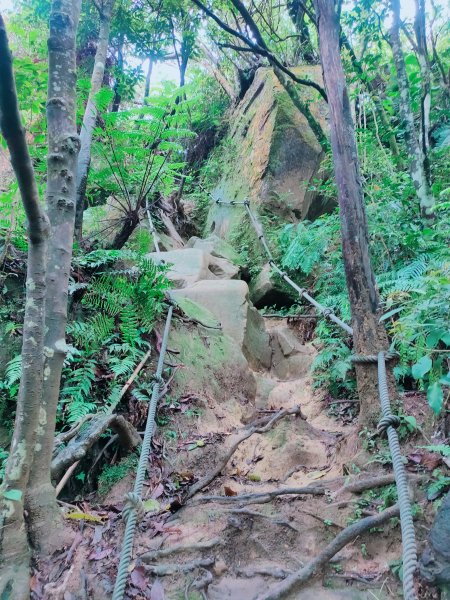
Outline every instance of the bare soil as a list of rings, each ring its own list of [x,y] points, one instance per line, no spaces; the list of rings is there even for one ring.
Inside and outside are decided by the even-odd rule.
[[[364,450],[355,425],[330,416],[329,402],[312,389],[311,376],[287,381],[276,380],[267,372],[257,372],[258,389],[257,398],[247,401],[240,420],[212,398],[188,402],[189,410],[174,410],[170,430],[176,432],[177,439],[168,438],[168,426],[157,428],[144,497],[158,500],[161,510],[148,513],[140,523],[135,541],[125,598],[160,600],[223,600],[227,599],[254,600],[278,581],[313,558],[344,528],[363,511],[374,512],[395,500],[384,497],[380,491],[365,493],[363,505],[360,496],[349,493],[333,495],[347,480],[389,473],[391,468],[382,465],[376,447],[371,454]],[[106,498],[78,504],[76,510],[89,514],[97,521],[70,520],[76,534],[72,546],[48,561],[41,562],[34,572],[32,597],[67,600],[105,600],[111,598],[124,529],[120,514],[126,493],[133,487],[133,473],[114,486]],[[292,600],[384,600],[401,596],[401,583],[394,570],[401,556],[401,538],[397,520],[393,519],[383,528],[356,539],[340,551],[327,566],[302,588],[285,597]],[[233,432],[260,418],[299,404],[305,419],[288,415],[266,433],[253,435],[241,444],[221,474],[210,485],[184,504],[188,486],[213,470],[233,440]],[[327,488],[325,495],[284,495],[265,503],[241,504],[229,499],[237,494],[258,493],[283,487],[302,487],[317,484]],[[419,486],[414,486],[414,498],[420,508],[416,531],[421,549],[434,513]],[[155,576],[150,567],[171,569],[200,560],[205,563],[186,572]],[[426,418],[422,403],[411,397],[406,400],[420,424],[426,427]],[[168,550],[185,544],[186,550],[148,561],[143,556],[153,551]],[[229,502],[200,502],[201,497],[212,495],[227,497]],[[419,598],[438,598],[437,591],[420,587]],[[217,541],[212,548],[201,550],[189,548],[193,544]],[[411,440],[402,446],[406,455],[412,451]],[[412,470],[421,470],[417,465],[409,465]]]

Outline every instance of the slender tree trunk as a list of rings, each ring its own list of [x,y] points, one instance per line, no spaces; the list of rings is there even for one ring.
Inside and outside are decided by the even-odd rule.
[[[409,89],[409,85],[400,37],[400,0],[391,0],[391,7],[393,20],[390,35],[390,42],[392,49],[397,76],[399,91],[399,101],[400,115],[405,131],[405,137],[408,155],[410,173],[416,192],[419,201],[420,209],[422,216],[426,218],[434,218],[434,213],[435,201],[432,195],[427,179],[424,164],[424,155],[420,146],[414,122]]]
[[[29,515],[29,535],[34,546],[39,549],[49,551],[62,544],[63,523],[50,477],[50,472],[62,367],[66,352],[65,333],[67,317],[68,285],[72,255],[76,192],[76,180],[75,175],[80,142],[77,133],[75,112],[76,104],[76,65],[75,40],[81,0],[54,0],[50,17],[48,98],[47,105],[48,140],[47,181],[46,197],[51,233],[48,250],[45,317],[46,331],[44,343],[44,374],[43,397],[36,427],[37,431],[34,457],[25,505]]]
[[[118,112],[120,107],[121,101],[120,86],[119,82],[116,77],[116,81],[114,87],[114,95],[112,103],[111,112]],[[117,68],[123,71],[124,60],[123,59],[123,50],[124,38],[123,33],[119,38],[118,50],[117,51]]]
[[[358,159],[355,132],[340,54],[339,41],[339,23],[335,12],[333,0],[315,0],[319,37],[320,52],[325,86],[328,98],[330,117],[331,141],[340,212],[344,265],[352,315],[352,324],[354,332],[354,349],[359,354],[376,354],[379,350],[388,350],[388,340],[383,326],[379,322],[379,297],[369,255],[368,231]],[[360,419],[361,424],[372,424],[379,412],[377,373],[376,365],[356,367],[358,390],[361,404]]]
[[[34,452],[35,435],[43,389],[43,358],[45,319],[45,278],[47,241],[49,230],[48,221],[41,206],[33,168],[21,122],[13,73],[12,64],[4,22],[0,14],[0,129],[7,143],[13,168],[16,175],[28,223],[28,238],[29,242],[27,268],[25,314],[23,328],[22,351],[22,372],[16,410],[15,426],[5,475],[0,491],[0,597],[21,600],[29,597],[29,563],[30,555],[24,518],[24,499]]]
[[[370,93],[387,139],[393,156],[398,166],[403,169],[400,153],[396,138],[388,117],[380,99],[377,91],[372,80],[368,78],[349,41],[344,31],[341,30],[341,37],[342,45],[346,48],[349,53],[352,65],[362,82],[367,88]]]
[[[144,94],[143,101],[144,107],[146,103],[146,100],[149,96],[150,91],[150,87],[151,77],[153,69],[153,65],[154,65],[152,57],[150,55],[149,60],[149,64],[146,75]]]
[[[104,0],[100,13],[100,27],[94,66],[91,78],[91,86],[80,133],[80,149],[77,167],[76,178],[76,206],[75,229],[75,236],[77,240],[81,240],[84,207],[87,181],[91,158],[91,148],[93,132],[97,118],[97,110],[95,104],[95,97],[102,85],[105,71],[105,66],[107,54],[110,28],[114,0]]]
[[[429,182],[428,163],[427,158],[430,142],[430,122],[431,100],[431,77],[427,46],[426,33],[425,6],[425,0],[415,0],[416,10],[414,28],[416,37],[417,55],[420,68],[422,92],[421,97],[421,134],[420,138],[422,150],[425,158],[425,168],[427,179]]]

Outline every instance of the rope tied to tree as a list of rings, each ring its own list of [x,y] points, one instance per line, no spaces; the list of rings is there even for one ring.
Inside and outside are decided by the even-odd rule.
[[[142,501],[142,490],[148,464],[148,460],[154,429],[157,404],[160,394],[160,386],[163,381],[162,375],[174,305],[170,303],[166,319],[157,366],[147,418],[146,426],[139,459],[133,491],[127,494],[124,508],[122,513],[126,524],[124,538],[116,580],[113,593],[112,600],[122,600],[124,595],[130,563],[136,526],[139,519],[145,515],[145,510]]]

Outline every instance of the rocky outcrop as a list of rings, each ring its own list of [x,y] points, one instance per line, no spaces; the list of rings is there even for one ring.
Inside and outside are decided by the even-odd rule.
[[[271,69],[262,68],[257,71],[254,81],[231,117],[232,127],[224,144],[223,175],[214,192],[215,198],[229,201],[249,198],[255,206],[281,216],[286,220],[313,218],[326,210],[323,200],[311,186],[318,180],[323,151],[306,119],[293,104]],[[242,219],[242,209],[213,205],[208,216],[207,230],[223,238],[228,238]],[[310,105],[312,113],[326,132],[327,127],[325,102],[316,98],[317,93],[310,88],[298,86],[299,93],[305,102],[315,100]],[[301,66],[298,75],[321,82],[321,72],[319,66]]]
[[[239,268],[225,258],[214,256],[204,250],[197,248],[185,248],[181,249],[158,253],[153,252],[146,255],[156,262],[160,261],[168,265],[167,275],[176,288],[185,288],[203,280],[232,279],[238,276]]]
[[[263,319],[248,300],[248,286],[244,281],[234,280],[223,280],[219,281],[200,281],[191,286],[171,292],[176,303],[181,299],[187,299],[199,305],[211,313],[220,324],[224,332],[234,340],[245,355],[252,366],[270,368],[271,362],[271,354],[269,334],[265,330]]]

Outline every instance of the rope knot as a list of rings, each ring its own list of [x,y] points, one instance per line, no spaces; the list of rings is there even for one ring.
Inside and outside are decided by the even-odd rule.
[[[374,354],[375,355],[353,355],[351,358],[351,362],[359,364],[369,364],[374,363],[374,364],[378,363],[378,355]],[[385,362],[392,361],[398,359],[399,353],[395,351],[388,351],[383,353]]]
[[[124,507],[122,511],[123,518],[126,522],[129,518],[132,512],[135,511],[137,516],[138,520],[142,520],[145,515],[145,509],[142,500],[139,495],[133,492],[129,492],[125,497],[125,503]]]
[[[333,310],[329,308],[325,308],[322,312],[323,315],[327,317],[329,317],[332,313],[333,315]]]
[[[250,207],[250,203],[248,199],[245,199],[244,202],[244,206]]]
[[[384,435],[389,427],[398,428],[401,422],[401,420],[398,416],[393,414],[388,414],[390,415],[383,416],[380,420],[377,426],[377,433],[380,435]]]

